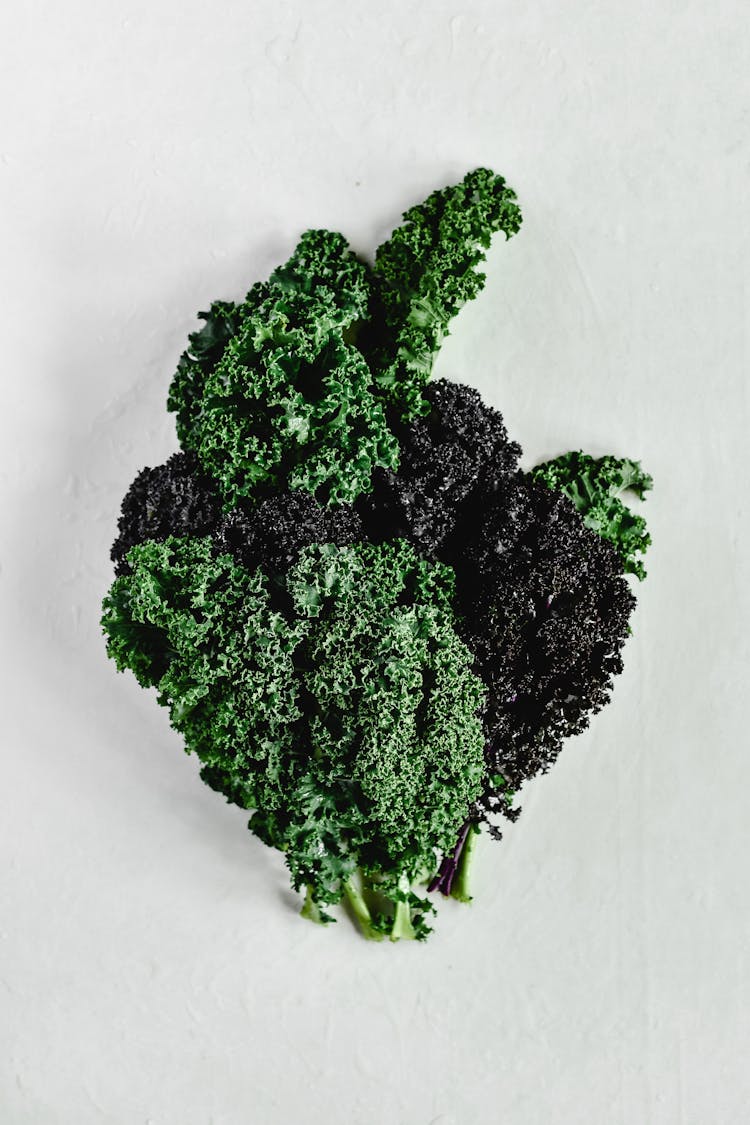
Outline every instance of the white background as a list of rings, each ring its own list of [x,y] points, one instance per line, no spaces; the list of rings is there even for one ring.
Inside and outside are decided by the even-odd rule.
[[[2,405],[1,410],[2,840],[0,966],[0,1119],[4,1125],[547,1125],[739,1125],[750,1118],[748,941],[748,395],[748,20],[743,0],[388,2],[129,0],[25,1],[0,16]],[[517,190],[526,221],[518,238],[492,249],[485,294],[463,313],[440,359],[439,373],[479,386],[524,446],[526,464],[577,447],[641,458],[657,482],[645,509],[655,541],[614,702],[523,797],[524,814],[502,845],[482,844],[474,905],[445,904],[429,944],[369,945],[347,923],[322,930],[298,918],[281,860],[245,831],[245,815],[205,788],[153,698],[106,660],[98,623],[119,502],[136,471],[177,448],[165,391],[196,311],[215,297],[235,298],[287,256],[303,228],[333,226],[368,255],[409,205],[482,163],[502,172]]]

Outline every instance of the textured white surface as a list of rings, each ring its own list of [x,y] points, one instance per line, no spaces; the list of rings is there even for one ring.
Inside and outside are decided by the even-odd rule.
[[[0,1121],[5,1125],[381,1125],[738,1125],[750,1115],[748,943],[748,522],[748,24],[743,0],[416,2],[77,0],[59,4],[28,1],[0,15],[2,406],[2,842],[0,964]],[[486,293],[464,313],[440,360],[441,373],[479,386],[524,446],[527,463],[577,446],[641,457],[658,482],[647,511],[655,542],[614,703],[525,796],[523,816],[499,848],[483,843],[473,907],[445,906],[428,946],[370,946],[344,924],[325,932],[298,919],[281,861],[246,833],[243,815],[205,788],[153,699],[107,663],[97,625],[119,500],[138,467],[161,462],[176,446],[163,400],[195,311],[217,296],[236,297],[286,255],[305,226],[334,226],[368,253],[408,205],[481,163],[503,172],[518,191],[526,221],[519,237],[492,251]]]

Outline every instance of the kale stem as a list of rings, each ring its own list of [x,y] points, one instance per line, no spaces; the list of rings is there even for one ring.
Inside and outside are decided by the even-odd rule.
[[[327,924],[321,915],[320,909],[313,897],[312,887],[309,884],[307,887],[305,900],[300,912],[301,916],[319,924]]]
[[[439,890],[446,896],[451,894],[452,888],[460,858],[472,825],[471,821],[467,820],[462,827],[456,844],[452,852],[444,857],[437,873],[428,886],[428,892]]]
[[[411,908],[407,897],[406,901],[397,900],[394,904],[395,908],[394,918],[390,933],[390,940],[394,942],[398,940],[413,940],[417,937],[411,921]],[[408,896],[410,889],[409,881],[404,875],[399,878],[399,890]]]
[[[379,941],[383,939],[383,934],[374,928],[372,916],[361,892],[351,880],[346,880],[343,885],[345,895],[348,905],[358,922],[365,939]]]
[[[457,900],[463,902],[469,902],[473,899],[469,889],[470,883],[470,874],[472,862],[480,832],[479,824],[472,824],[465,838],[465,842],[460,857],[457,874],[451,888],[450,893]]]

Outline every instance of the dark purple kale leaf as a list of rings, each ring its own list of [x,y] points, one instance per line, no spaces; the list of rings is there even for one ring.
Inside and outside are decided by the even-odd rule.
[[[473,521],[475,514],[509,474],[515,471],[521,450],[517,443],[510,441],[500,413],[484,404],[478,390],[442,379],[426,385],[424,396],[429,406],[429,412],[409,425],[391,423],[398,437],[401,453],[397,472],[378,470],[371,494],[360,497],[357,503],[368,536],[376,542],[401,536],[408,539],[427,557],[444,558],[443,545],[450,536],[460,534],[463,527]]]
[[[256,505],[241,504],[226,515],[217,529],[216,540],[218,548],[232,555],[236,561],[249,570],[261,566],[271,575],[283,575],[296,563],[302,550],[309,545],[330,543],[339,546],[350,546],[365,539],[360,517],[351,504],[328,506],[320,504],[310,492],[299,489],[281,491],[269,496]]]
[[[221,501],[209,477],[201,472],[194,454],[178,453],[156,468],[146,467],[137,475],[124,498],[118,523],[118,535],[111,549],[111,555],[117,576],[131,572],[125,556],[130,548],[147,540],[163,541],[170,536],[200,536],[213,533],[221,517]]]
[[[329,507],[321,504],[309,493],[302,490],[285,490],[274,493],[257,503],[243,503],[228,513],[223,513],[221,500],[210,479],[201,472],[196,456],[179,452],[159,467],[143,469],[134,480],[124,499],[118,523],[119,534],[110,552],[118,575],[130,573],[126,555],[131,547],[149,540],[161,542],[170,536],[212,536],[218,553],[227,552],[249,571],[261,565],[270,575],[283,575],[297,561],[302,550],[315,543],[332,543],[337,546],[348,546],[366,539],[360,517],[350,503]]]
[[[517,791],[523,781],[548,770],[560,751],[564,739],[585,729],[591,716],[608,702],[613,677],[622,670],[621,648],[630,631],[628,621],[636,601],[623,574],[622,562],[613,545],[585,526],[570,500],[519,472],[488,503],[467,540],[451,543],[450,560],[456,571],[458,631],[475,655],[477,671],[487,687],[485,730],[487,740],[488,784],[482,804],[485,811],[508,814],[508,791]]]

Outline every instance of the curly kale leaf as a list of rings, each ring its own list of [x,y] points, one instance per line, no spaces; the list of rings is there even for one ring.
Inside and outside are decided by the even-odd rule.
[[[303,548],[318,543],[329,543],[339,546],[348,546],[366,539],[359,515],[351,504],[322,505],[308,492],[297,490],[278,492],[267,497],[255,505],[241,504],[223,517],[216,530],[216,540],[222,550],[227,552],[249,570],[261,565],[269,575],[285,574],[298,559]]]
[[[448,569],[419,559],[406,543],[346,548],[312,547],[304,550],[287,583],[297,614],[310,620],[301,673],[306,697],[314,702],[309,715],[309,741],[315,752],[309,769],[323,808],[338,807],[348,855],[356,854],[355,865],[394,903],[393,926],[408,929],[419,914],[420,933],[427,906],[410,898],[412,884],[435,871],[437,851],[447,850],[481,789],[484,766],[480,711],[483,700],[481,683],[471,671],[471,655],[454,631],[451,612],[452,576]],[[351,899],[350,877],[336,886],[334,900],[327,877],[329,849],[299,847],[298,826],[293,820],[283,841],[296,884],[310,885],[314,902],[337,901],[343,892]]]
[[[306,231],[302,236],[291,258],[271,274],[268,285],[276,290],[289,293],[298,292],[314,297],[324,290],[331,296],[337,309],[341,312],[346,324],[354,324],[366,316],[370,294],[370,284],[367,267],[353,254],[343,234],[319,229]]]
[[[450,845],[458,814],[465,812],[481,776],[481,725],[477,716],[482,700],[481,684],[470,672],[471,655],[453,631],[451,610],[452,574],[444,567],[419,559],[406,543],[339,549],[327,546],[305,549],[287,584],[298,612],[313,619],[306,650],[309,666],[303,673],[305,685],[317,703],[310,736],[328,764],[338,758],[352,762],[350,775],[364,795],[370,815],[378,825],[378,850],[413,878],[432,859],[432,849]]]
[[[131,573],[116,579],[105,601],[102,624],[108,639],[107,649],[120,671],[130,667],[142,685],[157,687],[159,703],[168,708],[172,725],[184,736],[186,749],[197,754],[207,772],[206,780],[246,807],[272,807],[282,801],[290,762],[295,760],[294,724],[300,715],[297,677],[292,657],[300,639],[300,630],[272,610],[266,577],[259,571],[247,573],[225,555],[216,556],[207,538],[169,538],[162,542],[148,541],[131,549],[127,557]]]
[[[197,316],[205,322],[202,328],[190,334],[188,348],[181,356],[169,390],[167,405],[168,410],[175,413],[178,438],[184,448],[190,448],[192,435],[199,423],[205,380],[218,363],[228,342],[236,335],[241,323],[243,313],[251,304],[257,306],[266,294],[266,287],[259,283],[255,285],[246,298],[243,306],[224,301],[213,301],[208,311],[200,311]]]
[[[508,803],[508,794],[518,790],[524,781],[549,768],[560,751],[564,739],[585,729],[591,715],[608,702],[613,677],[622,670],[621,649],[629,633],[629,619],[635,603],[614,546],[587,528],[567,498],[520,473],[497,494],[488,496],[484,512],[467,540],[453,544],[459,632],[476,657],[475,668],[485,684],[488,698],[485,720],[488,780],[479,808],[513,818],[518,814]]]
[[[366,267],[354,257],[341,234],[319,230],[306,232],[289,261],[273,273],[267,283],[255,285],[242,305],[228,313],[226,305],[206,324],[207,340],[191,341],[192,347],[182,358],[170,392],[168,407],[177,413],[179,437],[184,448],[195,451],[205,471],[215,479],[229,510],[242,497],[262,495],[276,488],[305,489],[326,504],[348,502],[369,489],[374,468],[397,466],[398,446],[387,425],[382,405],[373,395],[371,374],[364,357],[349,340],[359,320],[366,315],[369,289]]]
[[[451,538],[464,539],[480,519],[488,499],[517,468],[520,446],[510,441],[500,413],[483,403],[478,392],[472,388],[441,379],[428,384],[424,396],[429,408],[428,414],[396,429],[401,451],[398,472],[379,470],[374,477],[372,493],[359,498],[356,504],[369,537],[378,542],[398,536],[408,539],[427,557],[445,557],[445,545]]]
[[[377,388],[406,420],[428,412],[421,393],[431,374],[436,355],[457,311],[482,290],[486,276],[478,270],[494,232],[502,231],[508,239],[520,229],[521,217],[515,194],[502,177],[482,167],[470,172],[461,183],[432,193],[425,201],[405,211],[403,223],[377,251],[374,269],[375,298],[373,323],[367,336]]]
[[[343,547],[366,539],[360,515],[351,504],[322,505],[309,493],[301,489],[275,492],[256,503],[242,502],[228,513],[222,513],[221,499],[210,478],[203,473],[194,454],[177,453],[155,468],[145,468],[136,477],[124,498],[118,524],[118,535],[111,550],[117,576],[130,573],[126,555],[131,547],[148,539],[162,541],[170,536],[211,535],[220,553],[228,553],[249,571],[261,565],[269,575],[286,572],[297,560],[302,549],[314,543],[332,543]]]
[[[195,456],[178,452],[157,468],[144,468],[136,477],[124,498],[118,523],[118,536],[110,551],[117,575],[130,573],[126,557],[130,548],[149,539],[162,541],[170,536],[205,535],[215,531],[221,519],[221,501],[210,479],[202,472]]]
[[[531,476],[560,491],[572,501],[586,526],[613,543],[621,558],[625,572],[632,573],[642,580],[647,575],[639,555],[644,554],[651,542],[644,517],[632,512],[620,499],[622,493],[630,491],[643,501],[647,491],[653,487],[653,479],[642,468],[638,461],[607,456],[596,459],[585,453],[579,451],[568,453],[535,467]]]
[[[260,569],[247,572],[205,538],[167,540],[132,547],[126,558],[131,572],[116,579],[105,601],[103,623],[110,653],[120,669],[131,668],[142,684],[156,686],[159,702],[168,707],[172,724],[203,762],[203,780],[243,807],[256,809],[249,826],[265,842],[283,851],[295,888],[309,887],[308,912],[328,920],[327,907],[345,898],[353,903],[358,872],[391,906],[371,914],[367,936],[425,937],[428,906],[411,885],[434,874],[439,853],[449,848],[483,786],[482,684],[471,670],[472,656],[453,628],[451,571],[419,558],[408,544],[306,547],[285,580],[289,609],[285,616],[274,610],[268,580]]]

